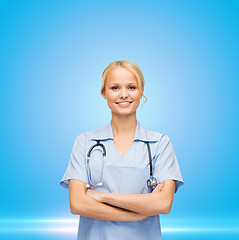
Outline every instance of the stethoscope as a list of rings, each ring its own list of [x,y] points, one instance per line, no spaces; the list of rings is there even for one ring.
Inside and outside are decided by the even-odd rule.
[[[101,177],[102,179],[103,170],[106,157],[106,150],[105,146],[101,143],[100,144],[100,140],[97,140],[97,143],[90,148],[87,154],[87,172],[89,184],[86,184],[86,187],[89,188],[93,187],[102,186]],[[98,146],[100,146],[102,149],[102,162],[100,174],[99,179],[95,184],[92,183],[90,175],[90,156],[93,149]],[[155,177],[153,177],[152,162],[151,153],[150,149],[149,142],[145,142],[147,143],[148,152],[150,167],[150,177],[147,181],[147,186],[151,188],[152,190],[156,187],[157,183],[157,181]]]

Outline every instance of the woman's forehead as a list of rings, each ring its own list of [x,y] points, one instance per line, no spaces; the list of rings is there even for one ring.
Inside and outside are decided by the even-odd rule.
[[[125,83],[137,83],[137,80],[134,74],[130,71],[124,68],[120,67],[119,67],[110,71],[107,77],[107,82],[110,83],[118,83],[116,84]]]

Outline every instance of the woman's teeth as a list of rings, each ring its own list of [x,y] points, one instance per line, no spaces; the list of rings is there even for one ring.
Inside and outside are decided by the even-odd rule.
[[[117,104],[121,106],[126,106],[130,105],[130,102],[121,102]]]

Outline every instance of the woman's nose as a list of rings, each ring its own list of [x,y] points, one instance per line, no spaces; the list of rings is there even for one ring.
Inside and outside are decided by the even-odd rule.
[[[122,88],[120,93],[120,97],[123,98],[124,98],[128,97],[128,93],[127,89],[123,88]]]

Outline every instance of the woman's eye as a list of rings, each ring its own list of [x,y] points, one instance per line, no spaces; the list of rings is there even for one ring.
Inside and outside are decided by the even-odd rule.
[[[113,86],[112,89],[114,90],[118,88],[117,86]]]
[[[131,86],[131,87],[128,88],[130,89],[136,89],[136,87],[135,86]]]

